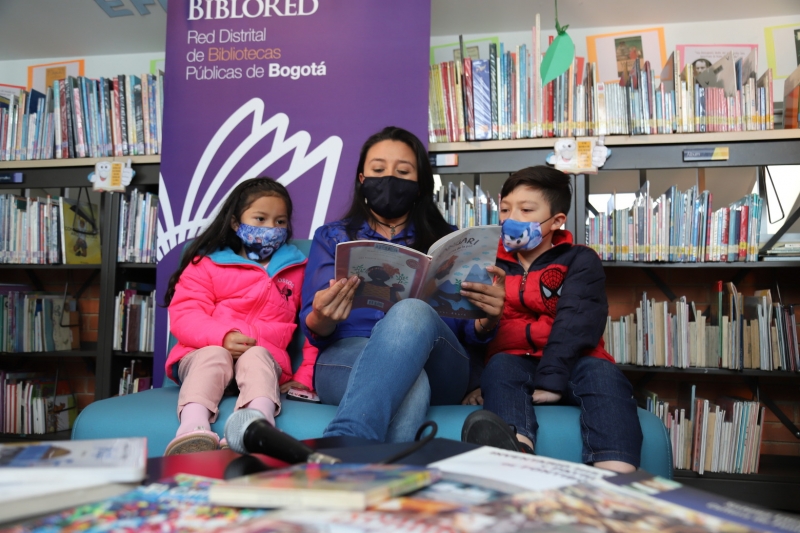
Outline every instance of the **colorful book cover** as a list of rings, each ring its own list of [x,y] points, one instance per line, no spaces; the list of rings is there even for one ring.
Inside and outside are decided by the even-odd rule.
[[[499,226],[476,226],[451,233],[433,244],[427,255],[407,247],[380,241],[351,241],[337,245],[336,258],[336,278],[340,279],[357,275],[362,279],[356,291],[353,308],[372,308],[387,312],[395,303],[407,298],[417,298],[428,302],[441,316],[457,318],[481,318],[486,314],[461,296],[460,288],[462,281],[489,284],[493,282],[485,268],[495,264],[500,232]]]
[[[180,474],[172,478],[165,479],[99,502],[82,506],[45,517],[28,521],[8,529],[14,533],[61,531],[80,531],[86,533],[95,533],[121,531],[158,531],[164,533],[184,531],[235,531],[237,527],[265,514],[262,510],[240,509],[210,505],[208,498],[209,488],[223,482],[200,477]],[[260,532],[285,532],[302,533],[296,526],[274,523],[272,528],[261,528]]]
[[[100,237],[98,224],[99,210],[97,206],[87,202],[79,205],[76,200],[60,197],[61,211],[61,233],[66,264],[101,264],[101,256]]]
[[[353,510],[361,510],[395,496],[399,496],[429,485],[439,479],[439,471],[432,469],[400,465],[364,465],[339,463],[335,464],[300,464],[285,469],[263,472],[231,480],[226,483],[212,486],[209,492],[209,502],[219,505],[232,505],[254,507],[305,508]]]

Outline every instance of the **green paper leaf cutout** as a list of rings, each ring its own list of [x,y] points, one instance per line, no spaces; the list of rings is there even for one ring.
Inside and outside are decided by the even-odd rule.
[[[543,85],[553,80],[568,70],[573,62],[575,51],[575,46],[570,36],[565,33],[566,27],[558,28],[558,33],[553,42],[549,47],[542,62],[540,70]]]

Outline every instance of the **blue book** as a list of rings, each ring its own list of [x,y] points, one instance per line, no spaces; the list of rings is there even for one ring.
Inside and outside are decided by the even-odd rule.
[[[488,140],[492,138],[492,121],[490,63],[489,60],[472,60],[473,76],[473,102],[475,130],[473,133],[476,140]]]
[[[492,139],[499,139],[498,120],[498,81],[497,48],[496,43],[490,43],[489,48],[490,87],[491,112],[492,124]]]

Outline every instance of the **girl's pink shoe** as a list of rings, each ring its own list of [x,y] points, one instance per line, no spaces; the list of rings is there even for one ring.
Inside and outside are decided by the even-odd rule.
[[[205,429],[199,426],[197,429],[174,438],[168,445],[164,453],[165,456],[182,454],[218,450],[220,441],[216,433]]]

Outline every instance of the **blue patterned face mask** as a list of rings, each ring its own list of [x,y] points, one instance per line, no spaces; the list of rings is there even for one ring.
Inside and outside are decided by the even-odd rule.
[[[543,236],[541,229],[541,223],[537,222],[524,222],[515,220],[508,218],[501,225],[501,234],[503,245],[506,251],[511,253],[522,251],[529,251],[534,249],[542,242]],[[554,217],[549,217],[545,222]]]
[[[241,223],[237,229],[236,234],[242,242],[248,258],[255,261],[263,261],[267,259],[281,246],[286,242],[288,234],[287,228],[283,227],[261,227],[253,226]]]

